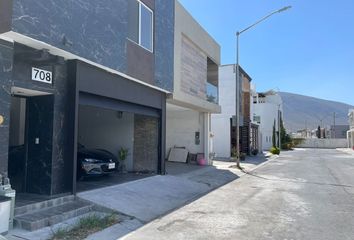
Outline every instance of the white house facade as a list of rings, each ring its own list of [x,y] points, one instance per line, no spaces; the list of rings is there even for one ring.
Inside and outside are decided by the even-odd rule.
[[[235,119],[236,105],[235,91],[236,89],[235,81],[236,83],[235,64],[225,65],[219,67],[219,103],[222,109],[221,114],[212,114],[212,121],[211,128],[214,135],[213,147],[216,157],[221,158],[230,158],[232,148],[235,147],[236,140],[235,136],[236,134],[236,130],[233,119]],[[240,88],[240,95],[241,95],[239,119],[240,127],[240,151],[249,154],[251,150],[258,149],[257,141],[254,141],[254,136],[258,135],[258,127],[256,132],[252,131],[251,119],[250,114],[252,110],[250,106],[251,100],[250,98],[251,94],[250,86],[251,78],[240,66],[240,78],[242,81],[242,88]],[[252,144],[253,141],[256,144]]]
[[[257,99],[258,95],[257,91],[256,90],[256,86],[255,84],[251,84],[250,87],[250,109],[251,123],[258,126],[258,143],[257,148],[258,150],[262,150],[263,149],[262,142],[262,135],[263,135],[261,131],[260,124],[257,118],[253,117],[255,116],[255,106],[254,99]]]
[[[283,113],[282,106],[282,100],[279,94],[274,91],[269,91],[264,93],[258,93],[253,99],[253,121],[259,124],[262,137],[262,150],[268,150],[272,147],[273,129],[274,123],[277,131],[278,131],[279,123],[279,114]]]
[[[227,65],[219,68],[219,79],[220,77],[219,86],[219,92],[220,94],[219,99],[219,103],[222,108],[222,114],[212,114],[212,131],[214,134],[214,139],[213,143],[214,150],[216,157],[223,158],[229,158],[231,155],[231,147],[230,140],[231,142],[230,124],[230,120],[235,114],[235,100],[236,102],[235,93],[235,82],[234,65]]]

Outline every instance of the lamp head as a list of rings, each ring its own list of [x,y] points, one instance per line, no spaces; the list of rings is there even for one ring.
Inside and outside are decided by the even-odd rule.
[[[278,10],[277,12],[279,13],[287,10],[291,8],[293,6],[288,6],[284,7]]]

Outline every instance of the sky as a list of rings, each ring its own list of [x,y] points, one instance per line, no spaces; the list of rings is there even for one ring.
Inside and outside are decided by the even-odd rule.
[[[265,21],[240,35],[240,64],[252,78],[252,82],[256,85],[257,91],[265,91],[271,89],[294,93],[347,103],[354,106],[354,0],[340,0],[336,1],[326,0],[179,0],[182,4],[201,25],[221,46],[221,64],[235,64],[236,46],[236,38],[235,33],[247,27],[266,15],[285,6],[292,5],[291,9],[272,16]]]

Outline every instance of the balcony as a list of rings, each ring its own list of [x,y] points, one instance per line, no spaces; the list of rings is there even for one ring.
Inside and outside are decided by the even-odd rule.
[[[218,74],[218,66],[213,60],[208,57],[207,62],[207,74],[206,93],[206,100],[209,102],[213,103],[218,104],[219,97],[218,94]]]

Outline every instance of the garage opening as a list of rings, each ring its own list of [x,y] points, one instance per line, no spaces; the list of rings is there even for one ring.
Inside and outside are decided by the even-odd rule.
[[[84,191],[107,186],[114,185],[155,175],[158,171],[159,164],[159,117],[158,112],[153,109],[145,108],[141,106],[81,93],[78,114],[78,129],[77,177],[78,181],[77,186],[77,191]]]

